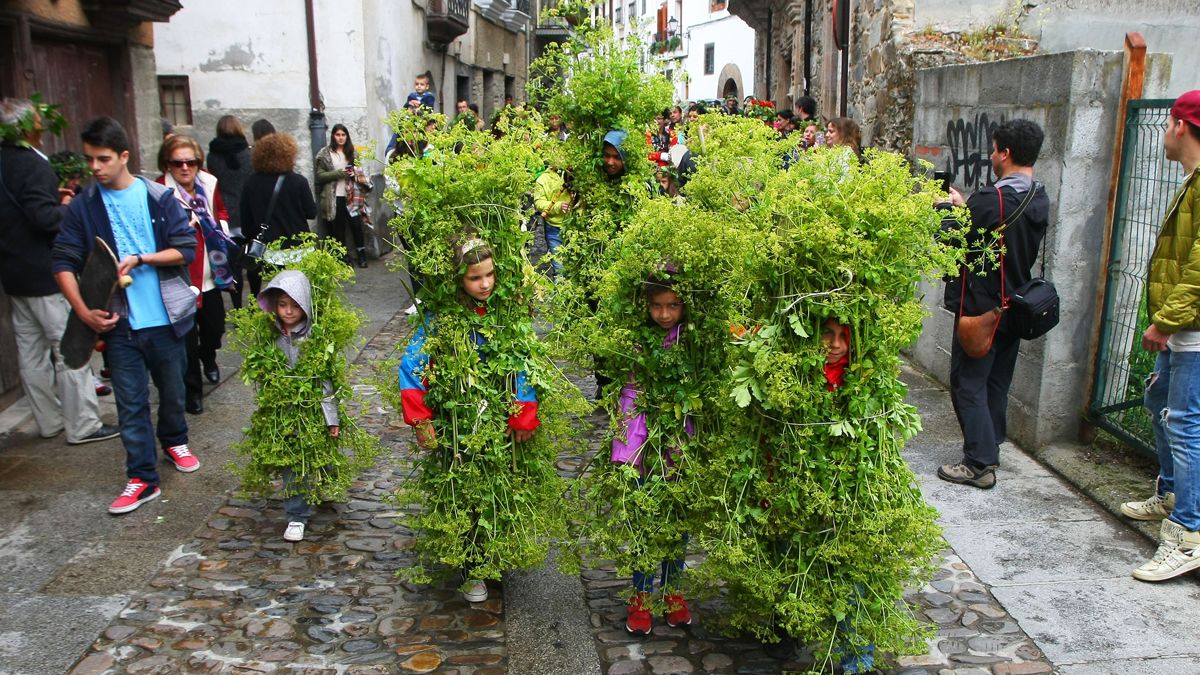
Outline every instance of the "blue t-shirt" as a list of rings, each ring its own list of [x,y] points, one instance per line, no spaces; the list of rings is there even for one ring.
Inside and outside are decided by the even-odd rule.
[[[127,256],[157,252],[148,202],[148,190],[143,180],[135,179],[130,187],[123,190],[109,190],[100,185],[100,192],[111,224],[119,260]],[[138,265],[130,272],[134,283],[125,290],[129,313],[128,320],[134,330],[169,325],[169,319],[162,299],[157,270],[152,265]]]

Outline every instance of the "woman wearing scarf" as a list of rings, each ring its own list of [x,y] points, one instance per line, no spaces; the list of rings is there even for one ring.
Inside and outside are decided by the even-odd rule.
[[[196,256],[188,268],[192,286],[200,290],[195,325],[186,338],[188,366],[185,375],[185,410],[196,415],[203,412],[201,370],[210,383],[219,383],[220,375],[215,359],[225,328],[225,309],[221,293],[232,286],[233,279],[228,260],[228,250],[233,248],[227,224],[228,215],[217,187],[217,177],[201,169],[205,155],[195,139],[180,134],[165,139],[160,154],[160,169],[166,172],[156,180],[174,189],[176,198],[189,213],[197,238]]]

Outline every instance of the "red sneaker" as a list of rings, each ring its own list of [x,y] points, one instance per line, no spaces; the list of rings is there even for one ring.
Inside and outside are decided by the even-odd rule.
[[[144,503],[156,499],[160,496],[160,488],[156,486],[150,486],[140,479],[136,478],[131,478],[118,498],[112,502],[108,508],[110,514],[123,514],[137,509]]]
[[[682,594],[668,594],[664,597],[667,605],[666,620],[667,624],[672,627],[686,626],[692,624],[692,617],[687,603]]]
[[[645,606],[649,594],[640,592],[631,598],[628,608],[626,627],[627,632],[634,635],[650,635],[652,628],[652,620],[651,613]]]
[[[166,448],[165,453],[170,461],[174,464],[176,469],[182,472],[192,472],[200,469],[200,464],[198,460],[189,450],[187,444],[182,444]]]

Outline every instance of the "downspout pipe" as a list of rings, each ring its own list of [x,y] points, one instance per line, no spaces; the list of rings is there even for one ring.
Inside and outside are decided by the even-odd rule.
[[[305,0],[305,8],[309,77],[309,98],[310,108],[309,119],[310,139],[313,158],[326,145],[327,125],[324,109],[324,104],[319,85],[317,48],[316,44],[314,0]]]
[[[811,84],[812,38],[813,12],[812,7],[813,0],[806,0],[805,4],[804,35],[804,63],[803,67],[804,87],[804,96],[811,96]]]
[[[773,33],[773,7],[768,6],[766,29],[767,39],[764,52],[765,72],[765,85],[766,87],[765,96],[767,100],[774,100],[773,91],[771,86],[772,76]]]

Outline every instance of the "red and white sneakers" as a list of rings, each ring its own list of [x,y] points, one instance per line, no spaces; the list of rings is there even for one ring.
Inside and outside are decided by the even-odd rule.
[[[138,478],[131,478],[118,498],[112,502],[108,508],[110,514],[123,514],[135,510],[145,503],[158,498],[161,493],[159,487],[149,485]]]
[[[647,605],[649,601],[649,593],[639,592],[629,599],[627,611],[626,631],[633,635],[649,635],[652,630],[652,615]]]
[[[682,594],[678,593],[670,594],[669,592],[665,597],[667,608],[665,617],[668,625],[672,627],[678,627],[690,625],[692,622],[692,617],[686,600]]]
[[[165,449],[165,453],[176,469],[182,472],[194,472],[200,468],[200,464],[198,460],[190,451],[186,443],[181,445],[171,446]]]

